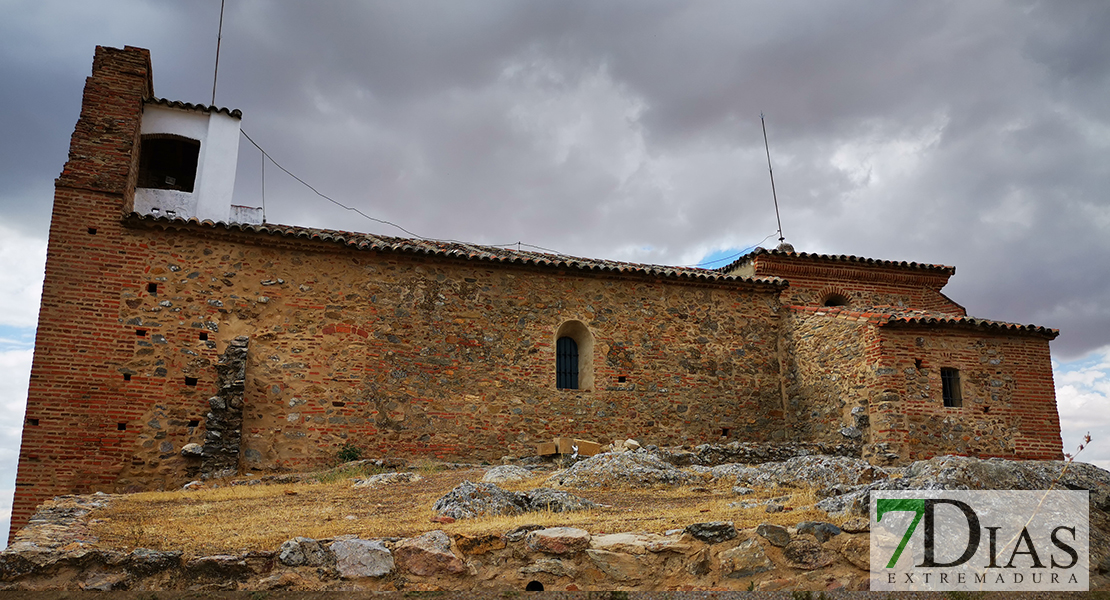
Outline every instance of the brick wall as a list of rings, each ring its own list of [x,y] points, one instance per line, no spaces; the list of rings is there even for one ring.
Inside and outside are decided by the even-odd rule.
[[[132,421],[142,411],[138,404],[145,395],[139,387],[125,388],[111,366],[113,351],[129,343],[118,322],[120,291],[146,263],[141,250],[123,238],[121,219],[122,209],[130,201],[135,177],[142,102],[151,92],[148,52],[132,48],[121,50],[97,47],[92,76],[87,80],[80,117],[72,138],[69,160],[56,184],[44,284],[12,515],[13,530],[24,523],[40,500],[56,495],[114,484],[122,465],[128,461],[136,436],[132,427],[122,431],[119,424]]]
[[[833,293],[844,296],[852,307],[898,306],[908,308],[966,315],[966,310],[940,292],[950,277],[951,270],[926,266],[908,267],[862,264],[807,257],[771,255],[759,255],[744,269],[753,275],[782,277],[791,283],[783,293],[783,303],[801,305],[820,305],[826,296]]]
[[[875,396],[879,398],[871,420],[874,443],[885,443],[907,461],[946,453],[987,457],[994,456],[1023,459],[1060,459],[1062,454],[1059,419],[1055,401],[1048,340],[1034,335],[1004,335],[969,331],[892,327],[878,328]],[[958,368],[962,394],[962,407],[943,407],[941,367]]]

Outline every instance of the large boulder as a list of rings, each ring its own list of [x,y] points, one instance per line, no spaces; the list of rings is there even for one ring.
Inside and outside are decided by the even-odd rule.
[[[552,475],[547,481],[547,485],[570,487],[614,487],[619,486],[648,487],[658,485],[682,485],[692,480],[691,476],[646,450],[640,450],[634,452],[612,453],[603,453],[577,463],[565,471]]]
[[[790,487],[815,487],[826,488],[839,485],[844,486],[862,485],[889,478],[892,474],[897,473],[899,469],[877,467],[861,459],[839,456],[821,456],[800,456],[780,462],[772,462],[750,467],[738,467],[734,465],[723,465],[712,470],[716,476],[718,472],[722,474],[736,475],[736,485],[755,488]]]
[[[416,537],[403,540],[396,544],[395,551],[398,562],[403,566],[406,571],[418,576],[432,576],[440,574],[458,575],[466,572],[467,568],[461,559],[452,552],[450,540],[446,533],[440,530],[435,530]]]
[[[595,508],[597,504],[564,491],[547,488],[539,488],[524,492],[513,492],[504,490],[492,483],[476,483],[465,481],[434,503],[433,509],[438,515],[458,519],[484,516],[515,515],[533,511],[566,512]]]
[[[436,501],[433,508],[437,515],[451,517],[455,519],[472,518],[482,516],[513,515],[521,514],[531,509],[526,494],[507,491],[491,483],[478,483],[463,481],[447,494]]]
[[[330,545],[330,549],[334,556],[337,570],[340,576],[346,579],[354,579],[364,577],[381,577],[394,571],[395,563],[392,555],[382,542],[374,540],[354,539],[336,540]]]
[[[569,512],[597,508],[598,504],[571,494],[565,491],[548,488],[538,488],[524,492],[528,499],[530,511]]]

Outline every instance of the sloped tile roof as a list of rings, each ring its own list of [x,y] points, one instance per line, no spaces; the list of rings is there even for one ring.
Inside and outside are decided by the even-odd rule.
[[[1012,333],[1037,335],[1053,339],[1060,335],[1058,330],[1030,324],[1026,325],[947,313],[882,306],[856,310],[840,307],[824,307],[793,305],[789,309],[798,312],[806,312],[854,321],[866,321],[881,327],[894,326],[931,326],[987,330],[999,333]]]
[[[732,283],[779,288],[787,287],[787,281],[777,277],[748,277],[727,275],[716,270],[658,265],[576,257],[567,255],[489,246],[460,242],[405,238],[332,230],[269,224],[217,223],[213,221],[149,215],[132,212],[124,218],[131,224],[162,227],[167,229],[206,228],[333,243],[360,250],[438,256],[496,263],[619,274],[626,274],[709,283]]]
[[[955,267],[937,264],[932,264],[902,261],[893,261],[876,259],[847,255],[832,255],[790,251],[757,247],[757,248],[718,270],[726,272],[748,263],[752,261],[755,257],[763,255],[814,260],[829,262],[851,263],[884,267],[911,269],[939,272],[949,275],[955,274]]]
[[[144,102],[151,104],[173,108],[210,113],[216,112],[226,114],[234,118],[241,119],[243,113],[238,109],[231,109],[209,105],[196,104],[159,98],[148,98]]]

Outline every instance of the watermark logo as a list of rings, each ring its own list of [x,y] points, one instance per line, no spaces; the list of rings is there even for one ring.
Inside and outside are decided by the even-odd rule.
[[[871,531],[870,540],[871,591],[1021,590],[1034,591],[1087,591],[1089,586],[1089,500],[1087,491],[970,491],[914,490],[906,491],[872,491],[870,506]]]

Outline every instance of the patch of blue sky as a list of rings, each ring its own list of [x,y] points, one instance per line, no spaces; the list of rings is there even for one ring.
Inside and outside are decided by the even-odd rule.
[[[33,327],[22,327],[0,324],[0,352],[30,349],[34,347],[36,329]]]
[[[751,251],[754,247],[742,248],[744,249],[732,247],[711,252],[702,258],[695,266],[708,269],[715,269],[724,267]]]

